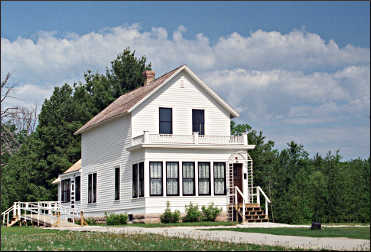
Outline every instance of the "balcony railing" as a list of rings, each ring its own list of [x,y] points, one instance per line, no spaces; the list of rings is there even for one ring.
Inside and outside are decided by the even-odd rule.
[[[132,141],[132,146],[143,144],[186,144],[209,145],[248,145],[247,134],[245,133],[240,136],[217,136],[203,135],[199,135],[198,132],[194,132],[193,135],[179,135],[157,134],[150,134],[146,131],[144,131],[144,134],[133,138]]]

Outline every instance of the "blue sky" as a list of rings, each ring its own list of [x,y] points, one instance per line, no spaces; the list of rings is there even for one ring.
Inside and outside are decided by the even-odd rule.
[[[370,100],[370,20],[369,2],[154,2],[1,2],[2,34],[2,75],[8,72],[12,74],[11,80],[18,86],[15,91],[18,101],[10,101],[9,105],[17,103],[22,105],[39,104],[51,94],[54,86],[82,80],[83,73],[88,69],[101,72],[118,53],[128,46],[136,50],[138,56],[146,55],[158,75],[185,63],[229,103],[240,111],[238,122],[247,122],[276,142],[277,147],[282,148],[290,139],[299,142],[312,154],[317,152],[324,154],[329,150],[339,149],[344,158],[368,157],[370,152],[369,132],[370,118],[369,106]]]

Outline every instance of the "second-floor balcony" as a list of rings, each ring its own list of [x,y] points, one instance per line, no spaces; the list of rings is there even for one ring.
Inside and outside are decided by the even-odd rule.
[[[248,142],[247,134],[245,133],[239,136],[225,136],[199,135],[197,131],[190,135],[159,134],[152,134],[146,131],[145,130],[143,134],[132,138],[131,147],[129,147],[129,150],[138,148],[143,147],[154,147],[177,148],[206,148],[229,149],[253,149],[256,145],[249,145]]]

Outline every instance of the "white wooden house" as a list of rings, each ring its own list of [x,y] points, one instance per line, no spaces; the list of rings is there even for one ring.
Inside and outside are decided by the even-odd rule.
[[[223,209],[222,219],[238,214],[249,219],[257,218],[261,221],[267,221],[267,206],[265,214],[260,209],[260,192],[266,197],[260,187],[253,187],[252,160],[247,152],[256,146],[248,144],[247,135],[231,136],[230,127],[230,119],[240,116],[237,112],[195,75],[185,64],[156,79],[153,71],[144,72],[146,80],[143,86],[121,96],[89,121],[74,134],[81,134],[81,159],[55,181],[58,185],[58,199],[72,207],[81,209],[88,216],[102,216],[105,212],[128,213],[130,218],[141,219],[147,222],[157,221],[160,214],[164,212],[168,200],[172,210],[177,209],[184,213],[186,205],[191,202],[200,206],[212,203]],[[250,216],[246,210],[257,210],[258,217]]]

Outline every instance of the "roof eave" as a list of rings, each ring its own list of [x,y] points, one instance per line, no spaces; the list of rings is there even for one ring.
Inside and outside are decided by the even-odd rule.
[[[127,111],[124,112],[119,114],[115,116],[102,121],[96,124],[89,127],[83,129],[81,128],[75,132],[74,131],[74,135],[76,135],[80,134],[85,133],[90,130],[92,129],[100,126],[117,118],[125,116],[129,114],[129,112]]]

